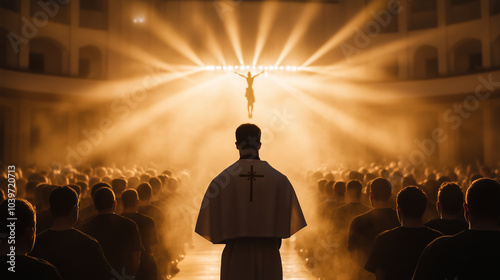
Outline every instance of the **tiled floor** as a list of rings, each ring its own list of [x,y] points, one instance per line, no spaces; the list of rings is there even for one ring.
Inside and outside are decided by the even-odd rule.
[[[194,241],[195,247],[192,249],[187,251],[186,258],[179,264],[180,272],[173,278],[180,280],[198,280],[219,279],[220,259],[224,245],[214,245],[200,237],[196,236]],[[280,251],[283,263],[284,279],[289,280],[311,280],[315,279],[304,266],[293,248],[293,243],[289,240],[284,240]]]

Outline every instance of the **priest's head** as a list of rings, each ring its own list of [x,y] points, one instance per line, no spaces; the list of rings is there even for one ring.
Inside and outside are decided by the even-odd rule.
[[[258,126],[254,124],[247,123],[245,124],[241,124],[236,130],[236,147],[239,151],[244,150],[250,149],[259,150],[261,146],[260,137],[261,139],[261,131]]]

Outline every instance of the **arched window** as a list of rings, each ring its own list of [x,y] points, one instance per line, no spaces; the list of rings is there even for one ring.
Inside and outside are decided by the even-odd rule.
[[[65,60],[65,56],[63,48],[58,43],[51,39],[47,38],[37,38],[30,41],[29,45],[30,49],[29,60],[29,70],[33,72],[40,73],[55,75],[59,75],[63,74],[63,64]]]
[[[450,50],[449,57],[449,68],[452,74],[460,74],[471,73],[476,72],[482,70],[482,50],[481,41],[477,39],[466,39],[459,42]]]
[[[79,49],[79,76],[83,78],[98,78],[102,77],[102,57],[101,53],[97,47],[93,46],[86,46]]]
[[[438,51],[436,47],[430,46],[425,45],[418,48],[415,53],[414,58],[414,72],[413,74],[415,78],[431,78],[439,76],[438,65]]]

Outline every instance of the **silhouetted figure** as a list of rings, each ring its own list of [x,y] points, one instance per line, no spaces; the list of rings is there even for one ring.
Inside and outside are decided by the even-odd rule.
[[[346,186],[346,193],[349,203],[343,205],[334,210],[334,217],[335,221],[336,231],[342,231],[343,235],[347,236],[347,232],[352,221],[355,217],[372,209],[371,208],[361,203],[362,185],[359,180],[350,180]]]
[[[259,155],[261,130],[255,124],[241,124],[236,131],[236,147],[239,151],[240,159],[217,176],[210,184],[204,197],[199,214],[195,231],[203,237],[215,244],[226,244],[222,254],[221,267],[221,280],[256,280],[260,279],[281,280],[283,276],[281,259],[279,251],[282,238],[288,238],[307,225],[293,188],[287,177],[272,167],[266,162],[260,160]]]
[[[43,184],[37,185],[37,189],[40,189],[41,196],[39,200],[39,204],[36,210],[37,212],[37,234],[38,234],[50,228],[53,224],[54,218],[52,214],[49,209],[50,207],[49,200],[52,190],[56,188],[56,185]]]
[[[157,279],[157,266],[153,254],[152,248],[158,244],[158,237],[156,229],[156,225],[154,221],[151,217],[138,213],[139,202],[139,198],[136,190],[132,189],[128,189],[122,192],[121,200],[123,205],[123,212],[121,215],[134,221],[137,225],[140,233],[143,246],[143,250],[141,252],[141,262],[136,277],[137,280],[153,280]]]
[[[320,213],[321,217],[326,221],[331,221],[333,212],[339,206],[343,205],[344,201],[345,186],[345,182],[341,181],[328,181],[324,186],[324,191],[326,199],[319,205]]]
[[[138,213],[151,217],[155,221],[158,235],[158,253],[155,257],[158,265],[159,274],[164,275],[174,275],[181,271],[177,267],[177,263],[171,261],[175,260],[175,258],[172,254],[170,249],[166,241],[169,230],[167,223],[165,212],[160,208],[152,204],[153,196],[152,188],[150,184],[146,182],[138,184],[137,190],[139,201]],[[149,176],[147,180],[149,181]]]
[[[439,215],[436,208],[437,198],[440,186],[438,182],[436,180],[432,179],[427,179],[424,183],[422,187],[424,191],[428,196],[428,202],[427,206],[426,211],[423,218],[424,223],[437,218],[439,217]],[[430,174],[433,175],[435,174]],[[431,177],[433,176],[428,176]]]
[[[427,198],[424,192],[417,187],[409,186],[399,192],[397,198],[397,213],[402,226],[380,233],[376,238],[372,252],[365,265],[365,269],[375,274],[377,280],[411,280],[412,276],[421,254],[425,247],[431,242],[442,235],[440,232],[423,226],[422,218],[426,209],[427,202]]]
[[[34,208],[29,202],[23,199],[15,199],[14,203],[15,215],[13,216],[9,215],[9,200],[4,200],[0,205],[0,235],[0,279],[19,280],[33,279],[48,280],[63,280],[55,267],[47,261],[26,255],[32,250],[36,237],[36,216]],[[15,222],[15,251],[10,250],[13,244],[9,244],[8,240],[11,230],[8,226],[11,222]],[[16,220],[7,222],[7,218],[16,218]],[[14,262],[10,263],[11,255],[14,255]]]
[[[354,262],[358,267],[358,279],[369,279],[374,277],[367,272],[363,268],[370,253],[371,253],[376,236],[383,231],[397,227],[400,225],[397,213],[391,206],[391,195],[392,185],[388,180],[381,178],[377,178],[372,181],[370,185],[370,199],[373,209],[353,219],[349,229],[348,244],[347,248]]]
[[[64,279],[80,280],[95,279],[108,280],[112,278],[111,268],[104,255],[100,244],[92,237],[73,228],[78,218],[79,204],[77,193],[69,187],[58,187],[52,191],[50,198],[50,210],[54,217],[54,222],[52,227],[38,235],[34,248],[30,255],[44,259],[55,265]]]
[[[464,230],[468,229],[468,223],[464,221],[463,202],[464,202],[462,189],[456,183],[446,182],[440,187],[438,195],[437,208],[440,218],[432,220],[426,223],[425,226],[432,228],[441,232],[446,235],[454,235]]]
[[[254,78],[265,72],[263,70],[262,72],[256,75],[252,76],[250,71],[247,74],[247,76],[245,76],[236,72],[235,73],[240,76],[246,79],[247,81],[247,87],[245,96],[247,99],[248,103],[247,107],[248,113],[248,117],[252,119],[253,111],[253,105],[255,101],[254,91],[253,90],[253,86]]]
[[[92,236],[100,243],[107,259],[114,270],[121,275],[125,274],[131,276],[135,276],[139,266],[140,260],[141,240],[137,226],[132,220],[115,214],[116,206],[116,199],[112,190],[108,187],[103,187],[94,192],[93,198],[95,207],[98,211],[98,215],[91,218],[80,227],[83,232]]]
[[[491,179],[478,179],[472,183],[466,194],[465,214],[469,224],[469,229],[452,236],[445,236],[437,239],[428,245],[423,252],[416,269],[413,279],[418,280],[471,279],[491,280],[500,278],[500,271],[498,267],[500,260],[500,183]]]

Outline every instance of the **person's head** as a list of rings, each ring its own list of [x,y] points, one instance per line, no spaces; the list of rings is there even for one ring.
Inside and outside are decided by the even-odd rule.
[[[143,201],[148,201],[152,199],[152,189],[149,183],[141,183],[137,188],[137,192],[140,200]]]
[[[108,212],[114,212],[114,211],[116,207],[116,199],[114,194],[111,188],[107,187],[102,187],[96,191],[93,197],[95,207],[99,213]]]
[[[409,186],[414,186],[418,184],[413,176],[414,175],[407,175],[402,178],[402,182],[401,185],[403,188]]]
[[[136,189],[137,187],[141,182],[140,183],[140,178],[135,176],[131,177],[129,177],[128,180],[128,187],[131,188]]]
[[[88,185],[91,190],[92,190],[93,187],[97,184],[101,182],[101,179],[98,177],[93,177],[89,179]]]
[[[345,197],[346,187],[346,183],[343,181],[336,181],[333,187],[334,194],[337,199],[343,201]]]
[[[475,222],[487,222],[497,226],[500,219],[500,183],[492,179],[481,178],[483,179],[475,180],[467,191],[465,209],[470,223]]]
[[[354,180],[363,181],[364,177],[364,174],[357,171],[350,171],[348,174],[348,180]]]
[[[35,194],[35,192],[36,186],[40,183],[37,181],[28,181],[25,187],[25,193],[26,197],[30,198],[34,198]]]
[[[325,193],[325,186],[328,181],[327,179],[321,179],[317,181],[317,188],[318,192],[320,195],[324,195]]]
[[[175,192],[179,186],[180,185],[180,181],[177,178],[173,177],[169,177],[167,186],[169,191],[171,192]],[[153,190],[153,195],[154,193],[154,188]]]
[[[42,192],[42,205],[40,210],[49,210],[50,206],[50,197],[51,193],[57,186],[48,184],[44,186]]]
[[[452,182],[450,178],[447,176],[440,176],[437,181],[438,186],[440,187],[444,184],[442,183],[451,182]]]
[[[50,196],[50,210],[54,217],[55,218],[63,218],[67,217],[72,219],[73,222],[76,222],[78,218],[78,208],[79,202],[78,195],[75,190],[68,186],[60,186],[55,188],[52,192]]]
[[[370,197],[372,201],[383,202],[385,202],[389,200],[391,196],[392,186],[390,182],[386,179],[382,178],[377,178],[370,182]]]
[[[463,208],[464,196],[462,190],[458,184],[450,182],[446,182],[442,184],[439,190],[438,195],[437,207],[439,212],[448,215],[458,215],[462,214]]]
[[[348,199],[352,202],[356,202],[360,201],[362,192],[362,185],[360,181],[356,180],[350,180],[346,185],[346,191]]]
[[[162,184],[161,180],[157,177],[152,177],[149,179],[149,183],[152,189],[153,195],[157,195],[161,192],[162,188]]]
[[[252,76],[250,71],[249,73],[248,71],[247,76],[250,77]]]
[[[151,175],[147,173],[144,173],[140,175],[140,181],[141,183],[145,183],[149,182],[149,181],[151,177]]]
[[[82,181],[78,181],[77,183],[76,181],[76,185],[80,186],[80,190],[81,190],[80,194],[80,198],[85,198],[87,197],[88,189],[88,184],[86,182]]]
[[[335,181],[327,181],[324,185],[325,194],[327,198],[333,198],[334,196],[334,189]]]
[[[121,178],[116,178],[118,179],[113,179],[111,182],[112,189],[116,196],[119,197],[120,197],[122,193],[127,187],[127,182],[126,180]]]
[[[80,185],[76,184],[69,184],[68,187],[72,188],[77,194],[80,199],[81,196],[81,189]]]
[[[104,188],[108,188],[112,189],[112,188],[109,184],[104,182],[99,182],[101,183],[98,183],[94,185],[93,186],[91,190],[91,196],[93,199],[95,194],[99,189]]]
[[[480,167],[479,171],[480,175],[484,178],[493,178],[493,173],[492,171],[488,166],[484,165]]]
[[[470,175],[470,179],[469,180],[471,183],[475,181],[476,180],[483,178],[481,175],[482,174],[477,173],[473,173]]]
[[[237,128],[235,133],[236,137],[236,146],[238,150],[248,149],[252,149],[259,150],[261,146],[261,141],[260,143],[261,135],[261,131],[258,126],[254,124],[247,123],[241,125]]]
[[[28,181],[34,181],[40,183],[47,183],[48,181],[47,177],[38,173],[32,173],[27,177]]]
[[[0,220],[2,221],[0,224],[0,246],[10,247],[7,239],[10,235],[12,230],[14,230],[16,241],[16,254],[28,254],[32,249],[34,244],[36,233],[36,215],[34,207],[27,201],[23,199],[17,198],[14,201],[14,207],[8,203],[12,203],[12,200],[4,200],[0,205]],[[11,217],[17,218],[15,222],[15,228],[8,227],[9,223],[5,221]],[[9,215],[10,211],[9,208],[15,208],[15,216]]]
[[[403,189],[398,193],[397,198],[397,205],[398,215],[400,218],[400,220],[409,219],[419,221],[421,222],[423,216],[425,212],[427,204],[427,197],[425,193],[419,188],[415,186],[408,186]]]
[[[122,197],[121,199],[123,206],[124,213],[125,212],[136,212],[138,207],[139,199],[139,197],[137,191],[133,189],[127,189],[122,193]]]

